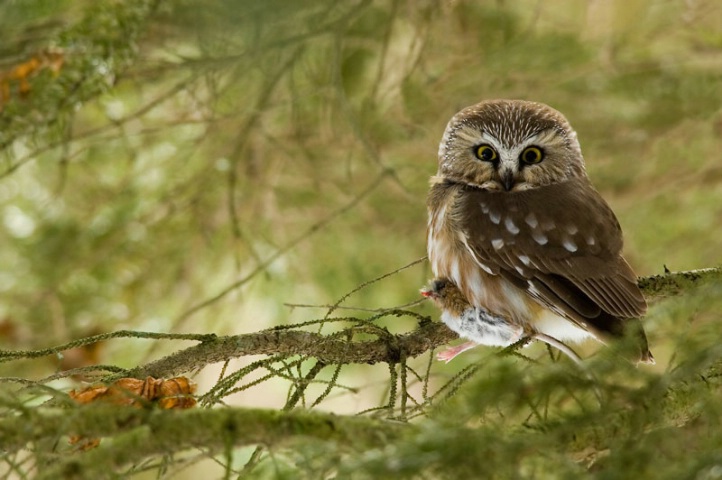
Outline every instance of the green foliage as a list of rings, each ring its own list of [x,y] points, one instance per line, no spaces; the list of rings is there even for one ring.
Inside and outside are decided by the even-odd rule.
[[[722,209],[722,135],[721,8],[716,1],[532,2],[271,1],[29,1],[0,3],[0,87],[8,86],[0,105],[0,350],[35,350],[121,329],[179,333],[242,334],[288,324],[336,341],[385,340],[394,360],[377,366],[323,363],[301,351],[231,361],[222,368],[205,367],[197,378],[204,408],[181,424],[208,444],[163,438],[150,461],[134,446],[152,444],[153,436],[110,415],[99,451],[70,455],[65,424],[52,431],[43,429],[67,404],[64,392],[79,386],[64,369],[87,368],[77,373],[121,375],[182,347],[176,343],[106,335],[97,350],[42,351],[38,358],[1,357],[0,440],[20,417],[37,430],[13,429],[12,438],[29,442],[2,453],[2,472],[22,479],[70,466],[108,473],[113,468],[123,476],[192,476],[205,469],[215,476],[261,478],[580,478],[715,478],[720,472],[719,394],[722,353],[717,345],[721,291],[718,283],[654,304],[645,322],[658,366],[634,369],[603,348],[582,371],[534,346],[509,355],[481,347],[441,366],[429,354],[407,359],[396,338],[437,315],[427,304],[411,305],[430,274],[424,262],[396,272],[425,254],[425,196],[443,126],[458,109],[486,98],[525,98],[549,103],[564,113],[578,131],[591,179],[617,212],[625,232],[627,257],[641,275],[719,265]],[[269,434],[214,442],[218,419],[251,405],[266,407],[257,430]],[[55,73],[47,64],[27,74],[27,92],[13,70],[58,51],[64,62]],[[113,464],[114,446],[127,448],[128,461]],[[403,313],[364,311],[407,304]],[[326,421],[337,427],[340,435],[321,435]],[[296,429],[297,416],[306,414],[313,420]],[[383,435],[370,443],[369,428],[377,428]]]

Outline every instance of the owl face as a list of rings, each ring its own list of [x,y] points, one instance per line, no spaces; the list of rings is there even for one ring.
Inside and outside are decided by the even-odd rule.
[[[491,100],[469,107],[456,114],[448,124],[439,148],[439,167],[437,176],[450,181],[471,185],[485,190],[512,191],[526,190],[579,177],[586,177],[583,159],[576,134],[562,114],[547,106],[539,103],[514,100]]]

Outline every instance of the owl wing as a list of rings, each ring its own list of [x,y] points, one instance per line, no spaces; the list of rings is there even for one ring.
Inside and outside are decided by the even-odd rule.
[[[469,188],[458,198],[456,213],[463,241],[483,269],[502,276],[518,287],[525,290],[540,303],[558,314],[592,331],[618,334],[622,326],[619,319],[643,316],[646,310],[646,303],[636,281],[636,276],[622,256],[622,232],[614,213],[586,179],[578,179],[518,192],[495,192]]]

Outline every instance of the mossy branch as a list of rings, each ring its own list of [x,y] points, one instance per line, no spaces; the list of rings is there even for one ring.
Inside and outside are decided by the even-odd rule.
[[[6,452],[23,448],[26,444],[44,439],[57,439],[70,434],[88,438],[113,437],[113,442],[102,442],[99,447],[82,453],[64,455],[46,469],[39,472],[38,479],[70,478],[103,478],[110,468],[119,469],[127,465],[139,464],[143,459],[156,455],[169,454],[193,448],[200,448],[211,455],[230,447],[261,444],[271,447],[288,445],[309,438],[362,447],[381,445],[394,441],[405,431],[414,427],[396,422],[382,421],[366,417],[343,416],[299,410],[288,411],[242,408],[172,410],[148,409],[102,405],[87,405],[70,409],[34,409],[23,415],[0,420],[0,429],[3,439],[3,448]]]
[[[682,293],[686,290],[693,288],[701,284],[713,281],[722,281],[722,267],[708,268],[677,272],[669,272],[662,275],[656,275],[645,277],[641,277],[637,280],[639,286],[648,300],[677,295]]]
[[[215,338],[132,370],[127,374],[136,378],[172,376],[209,364],[241,356],[264,354],[299,354],[316,358],[327,364],[357,364],[398,363],[403,352],[407,357],[415,357],[458,338],[444,324],[437,322],[421,321],[418,328],[409,333],[396,335],[391,334],[371,341],[351,341],[319,334],[288,330],[274,330],[250,334]],[[677,295],[704,282],[722,280],[722,268],[708,268],[639,278],[639,285],[648,299]]]
[[[326,364],[354,364],[399,363],[403,352],[407,357],[415,357],[456,338],[456,334],[450,331],[444,324],[428,321],[420,322],[419,327],[410,333],[395,335],[388,333],[374,340],[362,341],[351,341],[339,337],[307,332],[290,330],[273,330],[241,335],[220,337],[180,351],[143,366],[128,371],[123,375],[137,378],[171,376],[214,363],[237,357],[262,354],[267,355],[279,354],[294,355],[302,355],[315,358]]]
[[[409,333],[393,334],[382,328],[366,329],[362,333],[373,333],[376,338],[369,340],[354,340],[353,336],[356,331],[353,327],[345,331],[346,335],[326,335],[292,329],[284,327],[248,334],[230,336],[153,334],[125,331],[83,339],[58,347],[34,351],[0,351],[0,360],[31,358],[58,353],[65,349],[115,337],[164,338],[200,340],[200,344],[181,350],[153,362],[112,375],[109,380],[123,376],[136,378],[155,377],[171,377],[215,363],[238,357],[254,355],[301,355],[318,359],[325,364],[354,364],[399,363],[402,357],[412,358],[452,341],[457,336],[443,324],[404,310],[390,310],[377,316],[414,316],[419,319],[419,326]],[[708,268],[639,278],[639,284],[647,299],[652,299],[676,295],[705,282],[722,280],[722,268]]]

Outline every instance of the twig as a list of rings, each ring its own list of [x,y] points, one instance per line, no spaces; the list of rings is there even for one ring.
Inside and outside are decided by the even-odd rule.
[[[64,351],[82,346],[96,343],[114,338],[135,338],[150,339],[181,340],[193,340],[202,342],[216,338],[216,334],[182,334],[164,333],[144,332],[125,330],[91,336],[76,340],[50,348],[35,350],[20,350],[16,351],[0,350],[0,363],[20,359],[36,358],[60,353]]]
[[[343,296],[334,304],[330,307],[323,319],[327,319],[331,314],[336,309],[347,299],[355,293],[370,285],[404,270],[422,262],[428,257],[424,256],[405,265],[396,269],[396,270],[386,273],[371,280],[364,282]],[[393,308],[398,310],[399,307]]]

